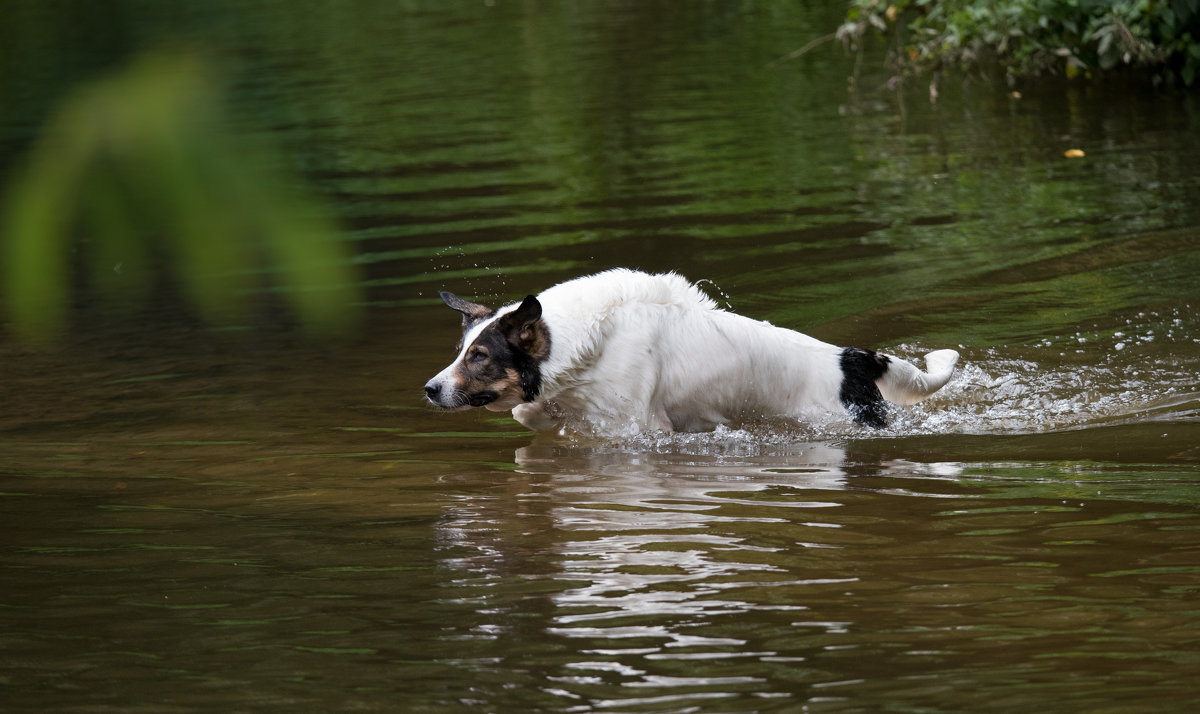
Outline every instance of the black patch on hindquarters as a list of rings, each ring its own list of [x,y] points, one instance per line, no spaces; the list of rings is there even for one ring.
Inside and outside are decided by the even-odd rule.
[[[886,404],[875,382],[888,370],[889,358],[869,350],[847,347],[841,352],[840,361],[843,377],[839,395],[840,400],[857,424],[874,428],[881,428],[887,425],[887,409]]]

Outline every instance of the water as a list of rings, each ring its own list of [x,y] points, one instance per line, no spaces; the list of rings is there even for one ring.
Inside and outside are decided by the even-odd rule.
[[[837,26],[840,9],[771,4],[598,3],[586,6],[397,4],[358,6],[265,2],[173,8],[117,2],[124,12],[96,13],[88,43],[51,31],[76,21],[24,8],[22,41],[0,50],[27,70],[0,80],[14,102],[2,128],[5,166],[63,82],[169,36],[199,41],[230,68],[234,112],[288,146],[293,164],[331,198],[357,248],[369,309],[369,331],[351,345],[308,347],[279,332],[209,333],[168,315],[133,324],[96,320],[57,352],[37,353],[0,341],[0,654],[4,711],[925,711],[1186,711],[1199,705],[1200,580],[1200,283],[1199,154],[1195,95],[1119,86],[1023,87],[1020,100],[1001,87],[943,81],[937,107],[916,82],[895,93],[870,59],[849,93],[853,61],[829,46],[773,67],[772,61]],[[837,343],[886,349],[907,359],[949,345],[963,352],[961,373],[930,402],[896,411],[888,429],[867,433],[842,420],[618,439],[528,433],[500,414],[440,414],[421,405],[421,385],[450,358],[459,319],[436,298],[440,289],[498,304],[587,272],[620,265],[683,272],[728,308]]]

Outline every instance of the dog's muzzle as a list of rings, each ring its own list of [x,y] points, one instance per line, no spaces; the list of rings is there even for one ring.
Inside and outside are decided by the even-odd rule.
[[[436,406],[447,409],[459,409],[465,407],[482,407],[495,401],[499,397],[498,393],[491,391],[486,391],[471,395],[465,395],[460,392],[451,394],[451,403],[446,402],[442,383],[436,380],[432,380],[425,385],[425,395],[429,402]]]

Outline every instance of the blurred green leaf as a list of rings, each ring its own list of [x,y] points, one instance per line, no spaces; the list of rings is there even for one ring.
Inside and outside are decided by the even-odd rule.
[[[11,177],[0,214],[0,239],[3,243],[3,295],[13,330],[27,342],[46,343],[69,327],[72,293],[89,288],[100,299],[129,305],[146,301],[153,286],[171,283],[198,315],[212,324],[225,325],[246,320],[255,299],[266,291],[278,297],[306,329],[319,334],[348,331],[357,321],[360,298],[356,269],[335,227],[314,198],[280,168],[285,163],[268,147],[253,144],[234,133],[222,115],[223,99],[217,83],[195,53],[154,53],[141,57],[120,73],[74,90],[63,99],[24,161]],[[153,280],[155,270],[166,270],[168,281]]]

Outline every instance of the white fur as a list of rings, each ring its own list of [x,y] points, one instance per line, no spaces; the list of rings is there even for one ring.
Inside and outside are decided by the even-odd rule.
[[[618,268],[556,285],[538,296],[551,345],[548,357],[541,363],[542,387],[537,400],[513,407],[513,418],[535,430],[554,428],[564,419],[581,420],[606,433],[652,429],[698,431],[761,417],[804,417],[827,411],[846,413],[839,398],[843,375],[839,362],[842,349],[811,337],[719,309],[709,297],[676,273],[654,275]],[[901,404],[915,403],[948,382],[958,356],[952,349],[927,355],[928,373],[894,357],[878,385],[885,398]],[[465,346],[487,325],[485,321],[464,338]],[[499,310],[494,320],[516,308],[515,304]]]

